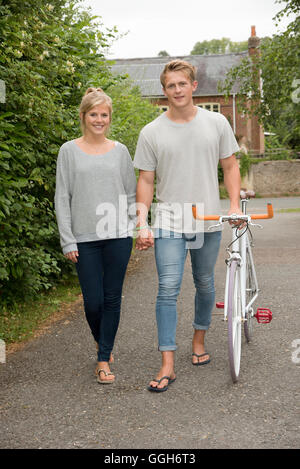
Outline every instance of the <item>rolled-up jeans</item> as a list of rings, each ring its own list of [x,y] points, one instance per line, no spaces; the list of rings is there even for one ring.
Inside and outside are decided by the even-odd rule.
[[[193,249],[188,247],[189,245],[186,236],[164,230],[158,230],[155,240],[155,255],[159,284],[156,306],[156,317],[158,333],[158,347],[160,351],[173,351],[177,349],[176,342],[177,310],[177,298],[180,291],[184,269],[185,262],[188,250],[190,251],[194,284],[196,288],[194,306],[194,318],[193,327],[197,330],[207,330],[211,323],[211,315],[215,300],[214,274],[214,270],[219,250],[221,238],[221,231],[217,231],[209,233],[203,233],[203,242],[202,247]]]

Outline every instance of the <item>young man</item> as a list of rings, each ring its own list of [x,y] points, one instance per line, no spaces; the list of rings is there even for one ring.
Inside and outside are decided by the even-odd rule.
[[[230,213],[241,213],[239,206],[240,182],[239,167],[234,155],[239,148],[227,119],[222,114],[207,111],[193,105],[192,93],[196,90],[195,69],[191,64],[180,60],[174,60],[166,65],[160,77],[164,94],[168,98],[169,110],[141,129],[133,165],[140,170],[137,188],[138,218],[136,248],[143,251],[154,245],[154,235],[147,222],[148,212],[153,199],[155,175],[157,204],[155,212],[155,255],[159,281],[159,288],[156,306],[156,316],[158,332],[158,343],[162,356],[162,365],[155,379],[149,383],[148,390],[155,392],[164,392],[175,379],[174,360],[177,315],[176,304],[181,285],[185,259],[189,245],[191,257],[193,276],[196,289],[195,302],[194,333],[192,343],[192,363],[197,366],[209,363],[210,359],[209,354],[205,351],[204,338],[211,321],[211,314],[215,301],[214,278],[214,269],[220,245],[221,231],[207,231],[208,225],[201,222],[193,223],[186,214],[191,214],[191,203],[202,204],[205,214],[220,214],[218,182],[218,164],[219,160],[224,172],[224,181],[230,197]],[[198,231],[196,244],[188,243],[189,235]],[[199,243],[199,231],[202,231],[202,243]]]

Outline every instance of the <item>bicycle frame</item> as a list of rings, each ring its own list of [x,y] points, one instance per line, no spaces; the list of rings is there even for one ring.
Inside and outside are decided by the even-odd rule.
[[[265,219],[273,217],[273,209],[272,204],[267,204],[267,213],[263,214],[259,214],[247,215],[246,205],[249,199],[242,199],[242,214],[234,214],[225,216],[209,215],[204,215],[197,214],[196,203],[192,208],[194,217],[203,220],[218,220],[218,224],[214,225],[209,228],[218,227],[222,226],[224,222],[228,222],[232,225],[232,240],[227,249],[229,256],[226,260],[227,265],[224,303],[216,303],[218,308],[224,308],[224,319],[228,324],[228,351],[230,372],[233,382],[237,382],[240,370],[241,352],[241,327],[243,322],[246,340],[250,342],[252,333],[251,330],[252,318],[255,317],[259,323],[269,323],[272,318],[272,312],[266,308],[258,308],[256,314],[254,314],[252,305],[257,298],[259,291],[252,252],[251,245],[248,234],[249,225],[254,225],[251,220],[258,219]]]
[[[229,257],[226,261],[227,265],[225,294],[224,303],[224,319],[227,320],[228,300],[227,296],[229,275],[229,267],[233,260],[238,260],[240,280],[242,303],[242,320],[246,321],[246,316],[258,295],[259,291],[253,257],[250,243],[247,231],[239,238],[237,240],[235,234],[233,227],[232,234],[232,247],[230,251],[228,249]],[[197,214],[197,209],[196,204],[193,204],[192,209],[194,218],[202,220],[218,220],[218,224],[210,227],[221,226],[226,221],[244,221],[250,224],[253,219],[266,219],[273,218],[273,209],[272,204],[268,203],[267,206],[267,213],[263,214],[259,214],[247,215],[246,205],[249,199],[242,199],[242,209],[243,215],[230,215],[225,216],[211,215],[206,215],[204,216]],[[249,260],[255,286],[255,292],[247,305],[246,302],[246,265],[247,251],[249,254]]]
[[[256,273],[252,252],[251,245],[247,231],[242,234],[240,238],[237,238],[236,233],[236,228],[232,226],[232,237],[231,250],[227,249],[230,258],[226,259],[227,266],[226,275],[224,306],[224,320],[227,321],[228,301],[228,286],[230,266],[233,260],[237,261],[239,266],[240,288],[242,311],[242,321],[246,321],[248,312],[251,311],[251,307],[257,298],[259,291]],[[249,267],[251,270],[255,287],[254,293],[251,297],[249,302],[246,304],[246,266],[247,252],[249,256]],[[249,201],[245,199],[246,200],[242,200],[242,210],[244,215],[246,215],[246,203]],[[251,222],[251,216],[247,219]]]

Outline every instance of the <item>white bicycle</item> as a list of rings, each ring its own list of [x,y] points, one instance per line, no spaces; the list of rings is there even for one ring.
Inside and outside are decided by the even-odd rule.
[[[220,302],[216,304],[217,308],[224,308],[224,320],[228,322],[228,343],[229,363],[230,371],[233,382],[237,382],[240,370],[242,335],[242,324],[247,342],[250,342],[253,331],[253,322],[255,319],[260,323],[266,324],[272,320],[272,312],[267,308],[259,308],[254,313],[254,303],[258,297],[259,291],[252,251],[253,244],[250,226],[262,226],[252,223],[252,220],[261,219],[268,219],[273,217],[273,209],[272,204],[267,204],[267,214],[247,214],[247,205],[249,198],[254,194],[245,192],[241,197],[245,196],[241,201],[243,215],[220,216],[216,215],[202,216],[197,213],[196,205],[193,205],[193,214],[195,218],[203,220],[218,220],[217,225],[212,225],[209,229],[220,226],[225,222],[235,222],[239,224],[232,226],[232,240],[227,249],[229,257],[225,261],[227,266],[224,303]]]

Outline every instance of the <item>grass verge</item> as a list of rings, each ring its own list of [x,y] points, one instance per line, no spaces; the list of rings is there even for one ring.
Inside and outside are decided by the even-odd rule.
[[[36,296],[34,300],[29,300],[17,305],[12,309],[0,313],[0,339],[4,341],[6,345],[10,346],[10,350],[12,350],[40,333],[48,329],[50,324],[63,318],[73,310],[78,301],[82,302],[82,297],[77,275],[70,277],[51,289]],[[130,274],[141,268],[141,258],[133,249],[131,258],[128,266],[127,273]]]
[[[29,301],[25,301],[21,304],[17,305],[12,309],[0,314],[0,338],[7,344],[17,343],[25,341],[31,338],[39,327],[55,313],[62,316],[62,310],[67,310],[67,306],[79,299],[80,289],[77,277],[73,276],[50,290],[39,294],[34,300]]]
[[[289,213],[300,212],[300,208],[288,208],[286,209],[278,209],[277,212],[280,213]]]

